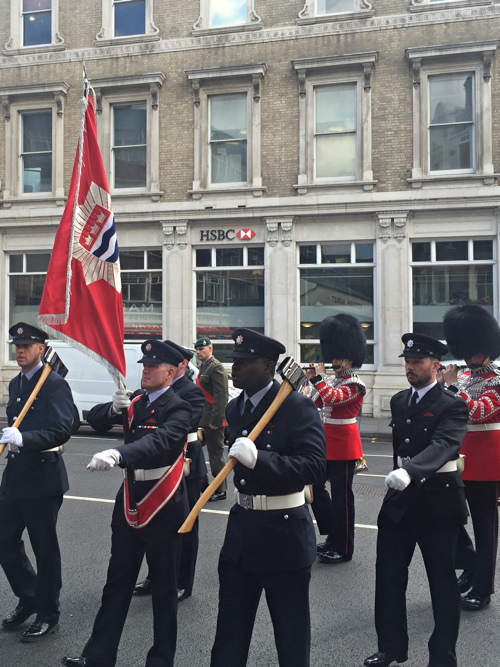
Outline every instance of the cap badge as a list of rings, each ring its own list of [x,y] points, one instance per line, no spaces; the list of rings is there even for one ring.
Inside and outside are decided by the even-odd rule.
[[[241,345],[243,342],[243,336],[239,335],[236,339],[235,341],[237,345]]]
[[[145,350],[149,352],[152,348],[152,345],[149,343],[148,342],[145,346]]]
[[[16,331],[17,334],[20,335],[24,333],[24,329],[21,327],[19,327]]]
[[[408,348],[409,348],[413,347],[414,343],[415,342],[411,339],[409,339],[406,344]]]

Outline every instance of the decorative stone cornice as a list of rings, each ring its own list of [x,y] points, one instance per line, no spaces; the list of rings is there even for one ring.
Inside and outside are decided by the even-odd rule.
[[[11,118],[10,107],[11,103],[17,99],[27,96],[48,96],[53,95],[56,104],[56,108],[58,117],[62,117],[63,113],[64,100],[70,87],[66,82],[57,82],[51,83],[38,84],[31,86],[22,86],[0,87],[0,98],[4,120],[8,123]]]

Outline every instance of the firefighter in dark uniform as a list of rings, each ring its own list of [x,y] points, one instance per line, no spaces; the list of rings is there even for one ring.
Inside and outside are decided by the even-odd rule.
[[[142,345],[143,359],[142,386],[146,393],[135,398],[129,409],[130,443],[96,454],[87,467],[91,470],[108,470],[116,465],[134,468],[135,482],[126,479],[117,494],[111,522],[112,533],[111,556],[100,608],[94,623],[92,634],[80,656],[62,658],[63,665],[97,667],[112,667],[116,664],[118,646],[142,560],[146,553],[152,584],[153,627],[154,641],[145,661],[146,667],[173,667],[177,630],[177,575],[181,550],[181,535],[177,532],[188,513],[187,496],[183,479],[184,449],[191,422],[191,407],[169,388],[183,356],[177,351],[159,340],[147,340]],[[93,407],[88,416],[88,422],[97,430],[122,421],[111,402]],[[133,513],[129,512],[131,485],[134,489],[137,513],[134,524]]]
[[[172,390],[189,403],[192,409],[192,416],[187,448],[187,458],[189,466],[185,480],[189,504],[191,510],[200,497],[202,481],[207,474],[207,470],[202,445],[198,438],[198,427],[205,401],[202,390],[191,381],[186,373],[193,352],[169,340],[164,342],[174,348],[183,356],[183,361],[179,364],[177,373],[172,383]],[[178,598],[179,602],[191,596],[193,587],[199,542],[199,525],[197,519],[191,531],[182,535],[182,550],[178,582]],[[150,594],[152,590],[151,580],[149,574],[142,582],[138,583],[134,590],[137,595],[143,595]]]
[[[325,443],[323,429],[317,409],[311,400],[296,392],[290,394],[254,443],[247,436],[271,404],[279,389],[279,383],[273,379],[277,358],[286,350],[280,342],[248,329],[237,329],[233,332],[234,348],[229,356],[233,358],[232,375],[234,386],[245,391],[229,403],[226,412],[229,432],[230,454],[238,460],[234,470],[235,496],[236,504],[231,508],[226,534],[219,561],[219,604],[216,635],[211,656],[211,667],[242,667],[246,665],[255,616],[261,595],[264,590],[272,620],[280,667],[308,667],[310,647],[309,585],[312,565],[316,556],[315,534],[309,509],[305,504],[304,486],[325,477]]]
[[[41,375],[47,333],[22,321],[9,329],[16,350],[16,360],[22,371],[10,381],[7,414],[9,427],[4,429],[0,442],[8,445],[7,463],[0,487],[0,564],[14,593],[20,599],[17,608],[3,619],[2,625],[5,630],[17,629],[36,612],[35,621],[23,632],[22,641],[27,642],[37,641],[59,629],[59,595],[61,587],[61,559],[56,529],[57,518],[64,494],[69,488],[66,470],[60,449],[70,438],[74,412],[74,406],[71,391],[66,381],[54,371],[50,372],[37,397],[18,428],[11,427],[32,393]],[[38,566],[36,574],[25,552],[22,535],[26,528]]]
[[[417,543],[422,553],[430,588],[435,626],[429,641],[429,667],[455,667],[457,663],[455,647],[458,635],[461,606],[454,561],[459,529],[468,519],[462,479],[457,464],[461,444],[466,432],[468,412],[464,401],[437,382],[441,356],[447,353],[448,347],[431,337],[415,333],[403,334],[405,369],[411,388],[397,393],[391,400],[394,461],[394,470],[386,476],[387,491],[378,519],[375,608],[375,619],[379,650],[363,662],[366,667],[386,667],[394,662],[405,662],[408,657],[408,637],[405,599],[409,567]]]

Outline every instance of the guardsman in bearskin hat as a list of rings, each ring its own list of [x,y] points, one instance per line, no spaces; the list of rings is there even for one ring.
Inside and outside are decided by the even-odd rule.
[[[493,361],[500,355],[500,329],[494,317],[480,305],[465,305],[452,308],[444,316],[444,332],[449,348],[455,359],[464,359],[470,371],[462,373],[455,364],[448,365],[442,373],[449,389],[456,392],[466,401],[469,412],[468,430],[460,452],[466,456],[463,475],[465,490],[474,529],[475,553],[465,529],[460,533],[457,554],[457,567],[465,569],[459,578],[459,585],[462,593],[466,593],[462,600],[463,609],[471,611],[481,610],[489,604],[493,592],[498,542],[498,500],[500,489],[500,370]]]
[[[324,363],[315,364],[314,368],[306,369],[306,375],[319,394],[316,404],[321,410],[326,441],[327,477],[331,485],[331,498],[323,482],[314,486],[314,498],[312,506],[320,534],[328,535],[326,541],[317,545],[318,560],[324,563],[336,564],[352,560],[354,545],[354,496],[352,488],[356,462],[362,457],[361,440],[356,418],[360,410],[367,389],[354,370],[362,365],[366,352],[366,339],[360,324],[356,318],[346,313],[327,317],[320,325],[320,341],[324,361],[332,363],[334,375],[327,377]]]

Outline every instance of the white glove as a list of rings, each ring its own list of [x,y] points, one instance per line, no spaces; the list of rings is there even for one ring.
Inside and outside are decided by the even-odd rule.
[[[17,451],[18,448],[23,446],[23,438],[21,432],[15,427],[5,427],[3,431],[2,435],[0,439],[0,443],[8,443],[14,445],[17,449],[13,449],[10,451]]]
[[[121,414],[122,409],[128,409],[131,403],[130,398],[131,392],[124,389],[117,389],[113,395],[112,400],[112,409],[115,414]]]
[[[94,455],[91,461],[87,466],[87,469],[91,471],[106,471],[110,469],[121,462],[121,454],[115,449],[109,449]]]
[[[385,483],[387,487],[398,490],[402,491],[411,483],[412,479],[406,470],[401,468],[390,472],[385,479]]]
[[[236,439],[231,447],[229,455],[237,459],[240,463],[249,468],[254,469],[257,461],[258,451],[253,441],[246,437],[240,437]]]

